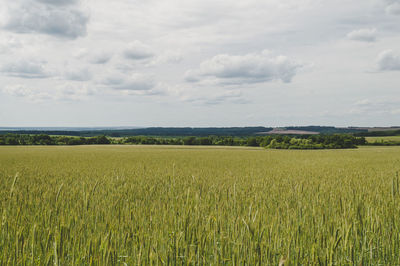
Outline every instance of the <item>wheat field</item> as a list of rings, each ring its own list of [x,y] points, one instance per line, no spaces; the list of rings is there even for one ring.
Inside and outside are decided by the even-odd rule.
[[[109,146],[34,146],[0,147],[0,265],[279,265],[396,265],[400,264],[400,193],[399,189],[400,147],[369,147],[352,150],[320,150],[316,151],[282,150],[266,150],[259,148],[148,146]]]

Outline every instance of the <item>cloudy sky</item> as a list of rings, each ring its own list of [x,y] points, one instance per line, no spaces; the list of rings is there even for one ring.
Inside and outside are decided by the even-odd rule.
[[[253,126],[324,125],[347,126],[389,126],[400,125],[400,0],[248,0],[244,1],[192,0],[113,0],[0,0],[0,126]]]

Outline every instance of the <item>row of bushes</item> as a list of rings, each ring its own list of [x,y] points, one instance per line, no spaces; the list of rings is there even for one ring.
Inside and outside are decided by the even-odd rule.
[[[8,134],[4,135],[0,135],[0,145],[80,145],[103,144],[111,144],[111,140],[104,136],[98,136],[89,138],[79,137],[54,136],[50,136],[45,134],[36,135],[14,134]]]
[[[227,136],[189,137],[170,137],[166,138],[160,137],[136,136],[123,138],[109,138],[105,136],[99,136],[87,138],[81,137],[51,136],[43,134],[37,135],[9,134],[5,135],[0,135],[0,145],[80,145],[103,144],[120,144],[153,145],[208,145],[231,146],[245,146],[262,147],[274,149],[333,149],[354,148],[358,145],[365,145],[366,141],[364,137],[355,137],[351,135],[342,134],[338,135],[322,135],[302,136],[292,137],[279,135],[271,136],[243,137],[244,138]]]

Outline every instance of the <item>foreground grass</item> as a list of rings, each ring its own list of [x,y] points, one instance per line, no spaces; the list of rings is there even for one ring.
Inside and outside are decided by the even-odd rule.
[[[400,147],[369,147],[356,150],[331,150],[309,151],[272,150],[237,148],[123,146],[21,147],[0,147],[0,265],[31,264],[68,264],[126,264],[130,265],[169,264],[207,264],[254,265],[277,264],[284,258],[288,264],[355,265],[400,265],[400,211],[399,180],[395,175],[400,169]]]

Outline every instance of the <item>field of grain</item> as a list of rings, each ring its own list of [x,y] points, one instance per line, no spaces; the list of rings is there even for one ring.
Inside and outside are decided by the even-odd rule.
[[[320,150],[316,151],[272,150],[245,148],[150,146],[42,146],[0,147],[0,265],[189,265],[276,265],[286,259],[286,265],[400,265],[400,209],[399,178],[395,175],[400,169],[400,147],[370,147],[353,150]]]
[[[382,142],[391,141],[400,142],[400,136],[383,136],[381,137],[366,137],[367,142],[371,143],[378,142]]]

